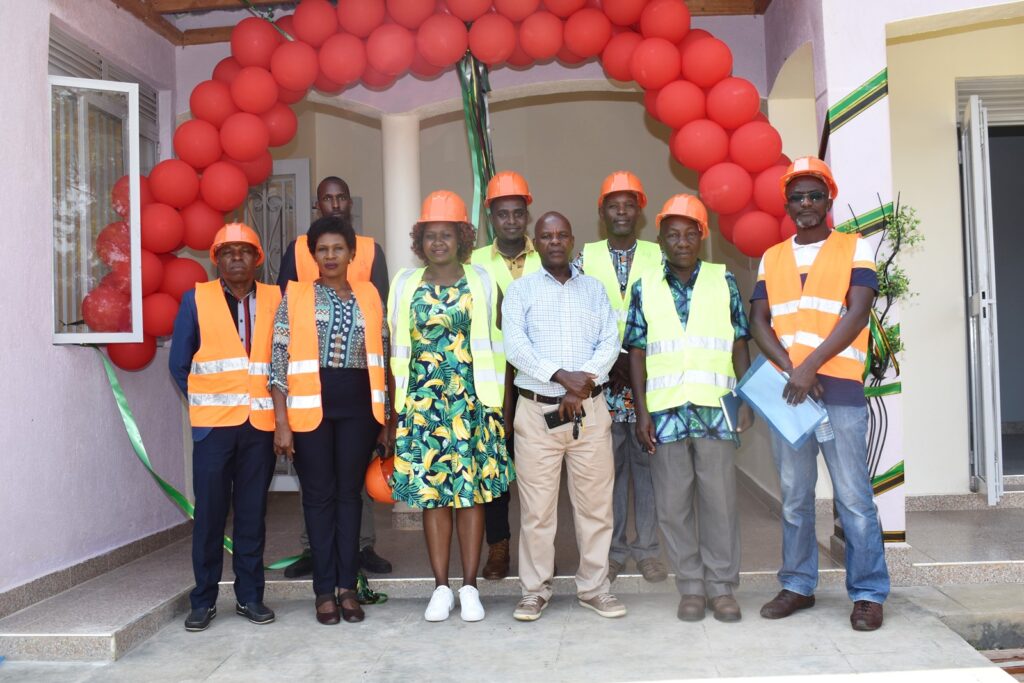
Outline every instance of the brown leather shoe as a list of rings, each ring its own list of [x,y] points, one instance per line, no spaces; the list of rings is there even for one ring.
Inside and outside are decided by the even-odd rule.
[[[705,596],[701,595],[683,595],[680,600],[677,610],[677,617],[681,620],[691,622],[704,620],[707,603]]]
[[[715,619],[722,622],[736,622],[742,619],[740,607],[733,595],[728,594],[715,597],[710,600],[710,604]]]
[[[854,602],[850,618],[852,628],[857,631],[874,631],[881,627],[883,623],[883,608],[882,604],[864,600]]]
[[[779,619],[787,617],[791,615],[798,610],[810,608],[816,603],[814,595],[806,596],[784,589],[783,589],[770,601],[763,606],[760,611],[760,615],[764,618],[769,619]]]
[[[482,572],[484,578],[490,580],[500,580],[506,578],[509,572],[510,559],[509,546],[509,539],[505,539],[497,543],[489,545],[488,557]]]
[[[316,612],[316,618],[319,623],[325,625],[337,625],[340,621],[340,615],[336,599],[334,594],[317,595],[315,602]]]
[[[358,597],[356,591],[352,590],[344,590],[338,596],[337,603],[340,608],[342,618],[349,623],[356,623],[364,620],[365,614],[358,601]],[[345,607],[346,603],[356,606],[353,608]]]

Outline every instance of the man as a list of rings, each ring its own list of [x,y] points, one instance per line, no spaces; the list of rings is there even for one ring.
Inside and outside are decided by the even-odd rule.
[[[660,557],[653,486],[649,460],[636,438],[634,400],[630,387],[628,357],[624,349],[612,369],[605,395],[613,421],[612,429],[615,469],[615,479],[613,503],[614,525],[609,561],[609,578],[613,582],[632,555],[645,581],[658,582],[666,580],[667,574]],[[617,317],[620,342],[624,333],[629,290],[646,271],[659,271],[662,257],[657,244],[637,239],[637,224],[647,199],[639,178],[627,171],[616,171],[603,180],[598,202],[599,214],[607,230],[608,239],[587,244],[575,262],[576,267],[599,280],[604,287]],[[636,537],[630,545],[627,539],[627,528],[630,479],[633,485],[633,514]]]
[[[273,448],[274,419],[268,386],[273,320],[282,296],[277,288],[255,283],[255,270],[265,259],[258,236],[250,227],[235,222],[219,229],[210,250],[211,260],[216,264],[220,279],[196,285],[195,289],[184,294],[175,323],[169,358],[169,371],[188,402],[193,436],[193,484],[195,500],[192,558],[196,585],[190,595],[191,610],[185,621],[186,631],[204,631],[216,615],[216,603],[224,553],[222,545],[228,511],[233,510],[233,569],[235,576],[236,613],[259,625],[274,622],[275,613],[263,604],[264,584],[263,559],[267,495],[275,463]]]
[[[389,290],[389,279],[385,257],[381,246],[369,237],[357,235],[356,255],[349,267],[349,277],[361,281],[370,281],[380,293],[383,301],[387,301]],[[318,268],[306,244],[306,236],[302,235],[290,243],[283,254],[279,269],[278,283],[283,293],[289,281],[313,281],[319,277]],[[363,489],[363,504],[360,532],[360,566],[367,571],[379,574],[392,572],[392,563],[376,554],[374,547],[376,541],[373,502]],[[351,222],[352,198],[346,181],[334,176],[323,178],[317,188],[317,198],[313,208],[323,216],[340,216]],[[285,569],[285,577],[294,578],[312,574],[312,559],[304,522],[300,539],[303,549],[300,559]]]
[[[503,294],[511,283],[523,275],[535,272],[540,269],[540,260],[529,237],[526,233],[529,220],[528,205],[533,202],[526,180],[516,172],[504,171],[496,174],[488,183],[485,202],[495,237],[493,244],[478,248],[472,253],[471,262],[487,269]],[[511,534],[508,518],[509,496],[504,495],[485,505],[485,518],[486,538],[489,548],[487,560],[482,572],[484,579],[499,580],[508,576],[510,560],[509,545]],[[509,457],[514,458],[514,390],[512,368],[507,366],[504,411]]]
[[[866,463],[867,410],[862,377],[866,357],[869,314],[878,285],[872,250],[858,235],[831,232],[825,220],[839,191],[828,166],[817,158],[804,157],[794,161],[780,180],[788,214],[797,226],[796,236],[769,249],[762,258],[751,305],[752,334],[765,356],[789,375],[782,397],[790,404],[800,404],[810,395],[822,402],[828,413],[827,422],[798,450],[773,433],[773,452],[780,475],[783,503],[783,561],[778,575],[783,590],[760,610],[763,617],[776,620],[813,605],[818,576],[818,559],[815,532],[814,490],[817,474],[816,456],[820,448],[828,466],[846,545],[847,592],[854,605],[850,619],[855,631],[873,631],[883,624],[883,605],[890,587],[880,526]]]
[[[719,403],[749,366],[748,324],[734,276],[721,265],[701,261],[698,256],[702,241],[708,237],[707,210],[696,197],[679,193],[668,200],[657,217],[658,241],[665,256],[664,269],[648,272],[633,286],[623,346],[629,349],[630,373],[637,416],[636,437],[651,459],[657,515],[681,597],[676,614],[683,621],[702,621],[709,600],[715,619],[729,623],[741,620],[741,610],[732,593],[739,584],[740,552],[733,437]],[[742,431],[752,423],[752,412],[744,405],[736,431]]]
[[[576,579],[578,603],[607,618],[625,615],[626,607],[609,591],[608,558],[612,529],[612,494],[614,466],[611,452],[610,417],[600,391],[620,348],[616,319],[600,282],[582,274],[569,262],[574,243],[571,226],[563,215],[549,211],[535,224],[534,243],[543,268],[510,284],[501,311],[507,360],[519,369],[514,382],[519,394],[514,427],[520,447],[516,462],[521,512],[519,571],[523,595],[512,615],[519,621],[536,621],[551,599],[560,474],[563,460],[567,469],[580,561]]]

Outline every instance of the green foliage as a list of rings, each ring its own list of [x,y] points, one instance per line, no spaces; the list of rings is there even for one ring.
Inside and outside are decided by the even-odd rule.
[[[893,325],[885,326],[883,332],[890,346],[891,352],[895,355],[901,353],[904,347],[903,346],[900,330],[900,326],[898,323]]]

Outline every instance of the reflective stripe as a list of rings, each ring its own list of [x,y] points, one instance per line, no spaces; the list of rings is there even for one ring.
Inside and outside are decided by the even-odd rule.
[[[411,347],[405,346],[393,345],[392,352],[392,358],[401,359],[406,358],[404,359],[410,358],[411,354]]]
[[[269,375],[271,367],[271,363],[254,363],[252,361],[249,365],[249,375]]]
[[[793,300],[773,305],[770,308],[770,312],[772,316],[778,316],[796,313],[800,306],[800,300]]]
[[[247,369],[249,364],[248,358],[244,357],[237,357],[218,360],[199,362],[193,362],[191,366],[191,374],[201,375],[202,374],[213,374]]]
[[[730,352],[733,346],[731,342],[715,337],[687,337],[652,342],[647,345],[646,355],[650,356],[662,353],[678,352],[688,348],[704,349],[715,351]]]
[[[778,337],[780,342],[785,349],[789,349],[793,345],[794,341],[794,335],[782,335]]]
[[[303,396],[289,395],[287,398],[287,408],[294,409],[306,409],[317,408],[321,406],[321,398],[320,394],[309,396]]]
[[[492,349],[492,345],[489,339],[477,339],[471,338],[470,344],[471,350],[476,351],[486,351]]]
[[[503,376],[500,381],[495,370],[491,369],[474,368],[473,372],[475,380],[482,382],[494,382],[496,383],[505,381]]]
[[[824,341],[821,337],[804,331],[798,331],[792,339],[791,343],[799,344],[813,348],[820,346]],[[851,346],[849,346],[836,356],[854,360],[860,362],[866,362],[866,354]],[[784,341],[783,345],[789,348]]]
[[[843,302],[819,297],[807,296],[802,296],[799,302],[799,307],[803,309],[809,309],[837,315],[841,313],[843,306]]]
[[[198,407],[221,406],[237,406],[248,405],[250,401],[250,394],[228,394],[206,393],[189,393],[189,405]]]
[[[616,318],[620,321],[626,321],[628,317],[628,309],[625,310],[621,309],[615,309]]]
[[[311,373],[319,372],[319,360],[305,360],[303,361],[289,361],[287,375]]]
[[[382,354],[367,353],[366,356],[368,365],[375,367],[384,367],[384,358]]]
[[[372,402],[377,403],[385,403],[386,397],[386,392],[380,391],[371,391],[371,398]]]
[[[397,376],[397,374],[394,378],[396,389],[406,389],[408,385],[409,380],[408,376]]]
[[[490,274],[485,267],[475,264],[470,264],[470,267],[474,269],[485,288],[485,300],[488,319],[488,327],[489,331],[493,327],[492,310],[492,300],[493,296],[492,285],[492,279]]]
[[[251,409],[256,410],[273,410],[273,402],[271,398],[255,398],[251,400]]]
[[[504,346],[502,341],[493,341],[491,344],[491,349],[493,353],[498,354],[504,355]]]
[[[669,388],[688,383],[711,385],[729,389],[734,388],[736,382],[734,378],[711,372],[695,370],[689,370],[682,373],[648,379],[645,387],[648,392]]]

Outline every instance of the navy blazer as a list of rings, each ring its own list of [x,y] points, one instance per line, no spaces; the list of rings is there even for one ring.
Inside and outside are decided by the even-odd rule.
[[[187,382],[193,358],[200,346],[200,335],[198,315],[195,299],[195,289],[184,292],[174,326],[168,362],[170,373],[187,402],[188,398]],[[211,433],[212,427],[192,427],[192,434],[194,441],[201,441]]]

